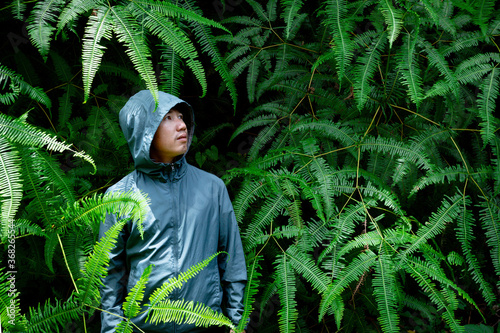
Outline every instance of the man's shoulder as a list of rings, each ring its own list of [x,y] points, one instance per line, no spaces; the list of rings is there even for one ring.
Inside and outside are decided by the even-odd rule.
[[[122,178],[117,182],[111,186],[106,190],[106,193],[125,192],[127,192],[134,188],[135,184],[136,173],[137,172],[133,171],[132,172],[128,174]]]
[[[211,173],[194,166],[190,164],[188,164],[189,172],[191,172],[195,177],[201,181],[206,182],[211,182],[219,184],[225,186],[223,181],[217,176]]]

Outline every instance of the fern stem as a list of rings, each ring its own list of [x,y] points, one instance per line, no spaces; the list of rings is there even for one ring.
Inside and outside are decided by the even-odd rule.
[[[87,306],[95,310],[96,310],[107,313],[120,318],[124,320],[128,320],[128,318],[118,315],[115,313],[110,312],[106,310],[102,309],[99,308],[91,305],[86,304],[86,306]],[[134,327],[142,333],[146,333],[146,332],[142,330],[142,329],[132,322],[130,322]]]
[[[65,253],[61,239],[59,234],[57,233],[58,240],[60,245],[61,249],[64,259],[66,267],[69,273],[73,284],[77,293],[79,293],[78,288],[73,277],[71,270],[68,264],[67,258]]]
[[[420,117],[424,119],[437,126],[441,127],[441,125],[439,123],[435,122],[424,116],[416,112],[410,110],[403,107],[397,106],[398,105],[389,104],[389,106],[390,106],[404,110]]]

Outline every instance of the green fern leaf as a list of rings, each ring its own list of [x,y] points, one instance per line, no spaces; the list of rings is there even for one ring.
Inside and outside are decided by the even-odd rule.
[[[320,293],[323,294],[329,286],[330,280],[323,271],[321,271],[312,258],[311,258],[301,251],[295,246],[289,246],[286,252],[286,255],[291,266],[299,274],[305,279],[310,282],[312,287]]]
[[[253,9],[260,20],[268,22],[272,22],[275,20],[271,20],[271,16],[265,11],[261,4],[254,0],[246,0]],[[275,3],[274,6],[276,6],[276,0],[274,0],[274,3]],[[269,1],[272,2],[273,2],[273,1]]]
[[[110,7],[112,14],[112,27],[117,36],[119,41],[125,44],[127,54],[134,65],[135,69],[138,71],[146,86],[151,92],[155,101],[158,101],[158,92],[156,80],[152,65],[149,60],[150,56],[150,52],[146,43],[141,27],[126,7],[118,6]]]
[[[282,195],[275,194],[267,197],[265,202],[252,219],[252,221],[246,230],[243,232],[245,241],[244,246],[245,252],[248,252],[259,243],[255,241],[263,231],[262,229],[266,226],[270,225],[280,214],[282,210],[286,208],[289,204],[289,200]]]
[[[397,299],[395,290],[398,290],[398,285],[396,279],[396,274],[394,266],[392,263],[392,257],[386,254],[381,254],[375,266],[375,272],[373,282],[375,298],[377,302],[377,308],[379,312],[379,321],[384,332],[399,332],[399,320]]]
[[[59,244],[59,239],[57,233],[53,232],[46,235],[44,252],[45,260],[45,262],[47,266],[52,273],[54,273],[54,269],[52,263],[54,255],[56,249]]]
[[[88,100],[92,83],[103,56],[105,48],[101,43],[102,38],[111,39],[112,16],[110,7],[100,6],[95,8],[93,15],[90,15],[83,39],[82,52],[82,73],[84,89],[84,103]]]
[[[88,254],[92,252],[92,248],[95,242],[93,234],[87,229],[74,228],[81,232],[69,233],[62,240],[64,251],[66,255],[68,269],[75,280],[82,278],[82,273],[85,269],[85,264]]]
[[[181,18],[188,21],[193,22],[199,23],[208,26],[215,27],[230,33],[230,31],[217,21],[212,20],[205,17],[197,10],[193,7],[186,9],[179,6],[173,3],[163,1],[147,0],[135,0],[134,3],[138,6],[148,10],[156,12],[161,14],[166,17],[173,18]]]
[[[202,51],[209,55],[212,62],[215,66],[216,71],[221,75],[227,89],[228,89],[233,102],[233,108],[236,109],[237,96],[237,89],[225,58],[221,55],[216,45],[216,41],[208,27],[197,22],[193,21],[188,23],[192,28],[195,35],[201,45]],[[186,0],[183,5],[187,9],[194,12],[199,11],[194,1]]]
[[[277,257],[275,262],[278,281],[277,290],[280,297],[282,307],[278,312],[278,321],[281,333],[291,333],[295,332],[295,328],[298,315],[297,304],[295,298],[296,288],[295,275],[291,269],[287,254],[282,255]]]
[[[449,87],[449,89],[458,99],[458,93],[460,90],[457,79],[455,75],[451,70],[450,67],[443,54],[427,41],[420,39],[419,38],[419,42],[424,49],[427,54],[428,60],[430,65],[437,68],[442,76],[444,76],[445,80]]]
[[[333,51],[336,55],[336,67],[338,72],[339,82],[343,79],[347,72],[347,70],[353,57],[354,46],[353,42],[349,39],[348,31],[351,31],[351,21],[346,20],[347,12],[347,0],[327,0],[326,3],[325,13],[326,17],[323,22],[330,30],[331,34],[333,37]]]
[[[425,226],[420,227],[416,234],[417,238],[406,250],[402,252],[398,255],[402,261],[403,259],[418,249],[421,245],[434,237],[443,230],[446,224],[452,222],[457,218],[460,211],[460,206],[463,199],[461,193],[457,193],[452,198],[448,197],[443,200],[440,207],[438,208],[437,212],[432,212],[428,222],[427,222]]]
[[[403,24],[403,12],[398,9],[393,7],[392,1],[385,0],[381,0],[379,4],[380,6],[380,10],[384,16],[386,23],[388,27],[388,36],[387,36],[389,43],[391,49],[393,44],[397,38],[401,31]]]
[[[500,276],[500,225],[499,221],[500,211],[500,205],[497,198],[491,200],[481,200],[479,204],[481,209],[480,214],[480,219],[482,227],[485,232],[486,238],[486,242],[490,248],[490,252],[492,260],[494,270],[497,277]],[[497,281],[497,287],[500,287],[500,281]]]
[[[50,332],[59,331],[59,327],[63,327],[68,323],[82,318],[82,307],[75,298],[73,293],[65,302],[56,299],[52,304],[48,299],[42,307],[40,303],[37,308],[33,307],[29,308],[27,331],[29,333]]]
[[[485,79],[481,85],[481,90],[478,96],[479,115],[482,121],[480,124],[481,128],[481,136],[483,140],[483,146],[491,142],[500,123],[499,119],[493,115],[496,108],[495,101],[499,94],[499,71],[496,67],[491,70],[491,72]]]
[[[30,36],[30,40],[38,50],[45,61],[48,55],[51,39],[52,41],[52,36],[56,28],[50,24],[55,22],[57,18],[56,16],[62,8],[66,1],[58,0],[44,0],[40,1],[37,1],[27,22],[27,30]]]
[[[151,307],[153,313],[150,322],[154,324],[162,322],[174,322],[178,324],[193,324],[198,327],[221,326],[226,326],[232,329],[235,328],[230,319],[226,317],[221,313],[216,312],[206,305],[199,303],[195,305],[192,301],[188,302],[183,300],[172,301],[168,299],[159,303]]]
[[[384,32],[375,39],[369,47],[369,50],[358,60],[359,64],[355,66],[354,73],[356,79],[353,84],[357,106],[360,111],[366,103],[371,90],[370,86],[370,82],[373,81],[373,77],[380,63],[381,54],[380,52],[385,46],[386,40]]]
[[[495,6],[496,2],[492,0],[480,0],[474,2],[475,7],[475,11],[473,17],[473,22],[477,24],[480,28],[484,36],[487,34],[488,24],[491,17],[494,12],[495,14]]]
[[[161,45],[160,48],[162,52],[162,57],[163,61],[161,62],[162,66],[165,70],[162,70],[161,75],[160,90],[166,92],[175,96],[180,96],[180,91],[182,84],[182,80],[184,76],[184,71],[181,65],[182,63],[182,58],[176,53],[174,51],[172,47],[165,45]]]
[[[142,25],[148,29],[154,34],[158,36],[162,41],[168,45],[180,56],[185,59],[187,65],[195,75],[202,88],[202,96],[205,96],[207,89],[207,85],[205,73],[201,62],[197,59],[198,53],[189,38],[175,25],[171,21],[165,20],[161,14],[148,8],[135,4],[133,13],[138,17],[142,16]]]
[[[0,236],[3,243],[7,240],[9,231],[14,222],[14,218],[19,207],[23,196],[21,175],[19,155],[17,151],[14,148],[4,137],[0,136],[0,195],[1,207],[1,232]]]
[[[7,137],[9,141],[18,143],[22,145],[34,147],[43,147],[46,149],[58,152],[69,151],[73,153],[75,157],[80,157],[91,164],[95,167],[93,159],[82,151],[77,152],[71,149],[71,145],[60,141],[57,138],[46,133],[41,130],[18,119],[12,118],[4,114],[0,114],[0,136]]]
[[[142,302],[144,295],[144,290],[149,278],[153,265],[149,265],[144,271],[134,287],[130,291],[127,296],[125,301],[122,306],[124,314],[127,318],[132,318],[138,315],[141,308],[140,302]],[[131,331],[132,327],[129,321],[122,321],[117,328],[117,333],[122,332],[126,332]]]
[[[418,260],[414,259],[411,261],[405,261],[405,265],[406,269],[410,274],[417,282],[424,291],[428,293],[429,297],[433,303],[437,305],[438,310],[443,311],[442,316],[453,332],[464,332],[463,328],[455,317],[453,309],[450,306],[444,295],[438,290],[435,284],[431,281],[429,277],[416,267],[412,264]]]
[[[470,200],[468,197],[464,197],[460,215],[457,221],[457,225],[456,229],[457,233],[457,238],[461,245],[467,264],[467,269],[471,274],[474,281],[478,284],[479,288],[482,292],[483,297],[489,305],[493,304],[496,298],[492,289],[488,282],[485,279],[483,274],[480,269],[480,264],[475,254],[474,254],[472,242],[475,239],[473,231],[475,222],[471,212],[468,206],[470,206]]]
[[[47,95],[42,88],[38,87],[34,87],[29,84],[23,80],[22,76],[16,73],[5,66],[0,65],[0,84],[2,84],[4,88],[8,85],[10,90],[0,92],[0,103],[7,105],[13,104],[19,95],[20,94],[28,95],[28,97],[39,103],[51,108],[51,101]]]
[[[31,221],[26,219],[19,219],[15,220],[14,225],[16,229],[16,235],[22,236],[23,235],[45,236],[45,232],[40,226],[35,224]]]
[[[283,18],[286,25],[285,32],[285,37],[288,41],[291,37],[292,26],[297,18],[297,15],[303,5],[303,0],[281,0],[281,5],[283,9],[281,16]]]
[[[101,240],[95,244],[93,252],[90,254],[86,263],[82,278],[78,279],[76,282],[78,288],[76,292],[77,297],[80,304],[88,306],[98,306],[100,303],[100,295],[98,287],[103,282],[101,281],[107,274],[107,267],[109,263],[109,254],[116,242],[119,234],[127,220],[123,219],[118,221],[109,229]]]
[[[86,13],[87,12],[92,11],[93,15],[97,13],[92,10],[103,4],[101,0],[71,0],[64,8],[61,13],[58,19],[57,26],[58,32],[62,31],[66,26],[70,25],[71,30],[74,23],[77,17]]]
[[[340,295],[344,289],[348,287],[352,282],[356,281],[376,263],[377,255],[371,251],[367,250],[359,255],[349,263],[349,265],[342,270],[339,275],[328,287],[323,295],[319,310],[319,320],[321,320],[332,305],[333,305],[340,301]],[[341,318],[336,318],[338,327],[341,327],[340,322]],[[335,306],[338,307],[338,304]]]
[[[263,256],[258,256],[249,261],[247,258],[247,267],[248,277],[243,300],[243,306],[244,310],[239,323],[236,331],[240,331],[244,330],[247,325],[249,319],[251,314],[254,310],[255,296],[258,292],[259,287],[261,282],[260,280],[262,275],[259,271],[261,267],[259,262],[263,259]]]
[[[417,106],[418,109],[424,97],[422,85],[422,79],[420,75],[420,70],[415,58],[415,49],[416,39],[412,39],[410,34],[407,34],[404,39],[404,43],[400,49],[402,53],[397,56],[398,60],[398,67],[401,71],[401,77],[402,83],[408,87],[408,92],[411,99]]]
[[[179,273],[177,277],[170,278],[160,287],[155,290],[150,296],[148,305],[150,308],[148,315],[148,319],[152,310],[157,309],[157,304],[160,308],[166,305],[165,311],[167,311],[169,307],[170,301],[166,299],[173,289],[179,288],[188,280],[196,275],[212,261],[215,257],[224,252],[217,252],[206,259],[202,261],[197,264],[190,267],[187,271]],[[156,316],[153,312],[152,322],[164,321],[166,320],[159,319],[168,314],[160,311]],[[161,305],[164,300],[167,302]]]
[[[55,227],[64,229],[74,225],[86,227],[96,225],[105,219],[106,214],[113,212],[115,214],[122,217],[126,216],[129,219],[137,222],[138,229],[142,234],[142,221],[148,209],[148,200],[142,193],[134,192],[123,193],[117,192],[103,195],[95,195],[91,197],[86,197],[79,201],[69,204],[63,212],[63,218],[55,223]]]

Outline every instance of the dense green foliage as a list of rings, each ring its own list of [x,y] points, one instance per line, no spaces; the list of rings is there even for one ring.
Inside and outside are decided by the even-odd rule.
[[[7,35],[11,52],[3,52],[0,61],[2,115],[0,121],[1,240],[4,245],[3,262],[14,264],[0,273],[0,305],[2,326],[14,331],[98,330],[98,287],[114,237],[113,232],[97,243],[97,230],[105,212],[114,211],[139,219],[146,199],[126,195],[105,197],[102,190],[131,170],[129,155],[117,123],[117,112],[131,94],[141,88],[160,89],[194,101],[201,95],[200,129],[190,153],[194,164],[224,177],[229,186],[246,253],[249,278],[244,317],[249,319],[247,332],[403,332],[498,331],[500,288],[500,123],[496,106],[499,90],[499,9],[493,0],[354,1],[252,0],[226,3],[225,12],[214,13],[210,2],[201,10],[194,1],[58,1],[15,2],[3,9],[5,26],[25,21],[26,37],[15,31]],[[149,269],[124,302],[125,317],[133,317],[144,303],[152,305],[152,321],[184,320],[204,324],[231,325],[225,319],[187,302],[172,304],[168,300],[169,285],[146,301],[142,292]],[[202,268],[202,263],[178,279],[187,279]],[[238,123],[225,143],[223,136],[237,119]],[[130,322],[124,319],[119,330],[130,332]],[[17,320],[9,327],[10,304]],[[15,278],[16,293],[11,293],[11,277]],[[208,254],[205,264],[217,254]]]

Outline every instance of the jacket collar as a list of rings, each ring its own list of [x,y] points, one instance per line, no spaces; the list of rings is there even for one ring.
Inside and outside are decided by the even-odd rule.
[[[177,182],[183,177],[186,172],[187,168],[187,162],[184,155],[180,159],[175,162],[171,163],[154,163],[158,166],[153,169],[149,169],[146,173],[150,178],[157,179],[162,183],[173,182]]]

